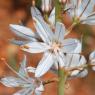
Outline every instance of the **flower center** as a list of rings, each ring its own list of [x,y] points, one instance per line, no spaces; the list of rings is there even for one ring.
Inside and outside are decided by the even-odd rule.
[[[51,48],[54,53],[56,53],[60,50],[60,46],[62,46],[58,43],[54,42],[52,45],[52,48]]]

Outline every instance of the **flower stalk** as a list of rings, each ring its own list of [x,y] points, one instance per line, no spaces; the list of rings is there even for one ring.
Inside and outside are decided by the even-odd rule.
[[[59,71],[59,75],[58,73],[59,78],[58,87],[58,95],[64,95],[65,86],[67,75],[64,71],[64,70],[60,68]]]
[[[55,17],[56,19],[54,20],[58,21],[62,21],[62,11],[63,5],[59,3],[59,0],[55,0]]]

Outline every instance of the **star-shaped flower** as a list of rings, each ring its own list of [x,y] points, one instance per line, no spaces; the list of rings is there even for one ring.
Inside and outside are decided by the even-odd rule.
[[[63,67],[64,65],[64,54],[62,53],[75,53],[75,50],[77,54],[78,53],[80,53],[80,50],[78,49],[79,45],[81,48],[81,45],[79,41],[75,39],[70,38],[66,39],[65,38],[66,31],[64,25],[61,23],[57,22],[56,25],[55,32],[53,32],[47,24],[48,23],[43,22],[45,21],[43,20],[38,17],[37,17],[35,18],[34,18],[36,22],[35,23],[35,27],[37,31],[41,38],[42,38],[43,42],[35,42],[31,41],[30,43],[26,44],[22,47],[22,51],[23,50],[30,53],[40,53],[44,52],[44,55],[42,59],[37,67],[35,74],[36,77],[39,77],[46,73],[52,66],[53,64],[58,63],[59,63],[60,67]],[[76,51],[77,49],[78,51]]]
[[[72,19],[75,23],[79,23],[91,25],[95,25],[95,12],[93,10],[95,3],[95,1],[93,0],[70,0],[70,3],[67,3],[66,7],[66,11],[67,9]]]
[[[28,43],[21,46],[24,51],[31,53],[40,53],[44,52],[43,58],[42,59],[39,63],[36,70],[35,75],[37,77],[39,77],[46,73],[52,66],[53,65],[58,64],[59,62],[60,67],[63,67],[64,65],[64,53],[80,53],[81,49],[81,45],[79,41],[75,39],[72,38],[66,39],[65,38],[66,33],[67,35],[66,30],[63,24],[59,22],[55,23],[57,24],[55,25],[53,31],[52,29],[44,20],[41,15],[41,14],[38,10],[37,8],[33,7],[31,8],[32,14],[32,16],[35,21],[34,23],[36,30],[36,34],[38,34],[42,40],[43,41],[39,41],[34,37],[31,38],[35,38],[35,40],[32,40]],[[11,29],[12,27],[13,31],[16,30],[15,32],[18,33],[22,33],[23,30],[25,30],[25,28],[21,27],[16,27],[15,25],[11,25]],[[27,34],[27,32],[23,32],[26,36]],[[28,35],[29,33],[30,33],[29,31]],[[29,35],[28,36],[30,37]]]
[[[21,62],[21,66],[19,70],[19,72],[15,72],[17,76],[18,77],[10,76],[2,78],[1,78],[0,82],[7,87],[20,87],[23,89],[19,91],[12,95],[33,95],[31,94],[35,93],[35,95],[41,95],[41,93],[44,89],[43,85],[41,81],[33,78],[29,76],[28,72],[26,68],[26,56],[25,56],[23,61]],[[31,70],[32,72],[32,69]]]

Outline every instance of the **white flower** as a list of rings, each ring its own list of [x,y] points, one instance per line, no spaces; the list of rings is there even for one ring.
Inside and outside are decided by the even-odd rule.
[[[75,77],[85,77],[88,73],[87,69],[83,67],[85,66],[83,65],[86,65],[86,60],[84,56],[77,54],[67,54],[65,59],[66,59],[64,68],[66,71],[70,71],[70,78]]]
[[[90,54],[89,58],[91,66],[92,64],[92,68],[95,72],[95,51],[94,51]]]
[[[59,0],[59,2],[64,4],[64,2],[65,4],[67,0]]]
[[[42,4],[41,7],[43,12],[48,12],[52,10],[52,0],[42,0]]]
[[[62,53],[80,53],[80,49],[81,45],[79,41],[75,39],[69,38],[70,39],[65,39],[65,35],[67,34],[65,28],[63,24],[59,22],[57,22],[55,27],[54,27],[55,32],[53,31],[52,30],[49,25],[45,22],[37,8],[33,7],[31,8],[32,14],[32,16],[35,21],[34,23],[36,30],[36,34],[39,35],[42,40],[42,42],[40,42],[38,41],[36,36],[34,37],[29,30],[25,31],[25,28],[21,27],[17,25],[11,25],[11,29],[12,28],[14,32],[22,34],[26,36],[28,32],[28,34],[29,38],[33,38],[36,40],[30,40],[30,42],[24,45],[22,45],[22,50],[23,50],[30,53],[40,53],[44,52],[43,58],[42,59],[38,65],[36,70],[35,75],[37,77],[39,77],[46,73],[52,66],[53,65],[55,65],[59,63],[60,67],[63,67],[64,65],[64,54]],[[23,28],[25,32],[21,32],[23,31]],[[30,36],[29,34],[30,32]]]
[[[46,73],[52,66],[53,65],[57,63],[59,63],[59,64],[62,68],[64,65],[64,54],[62,53],[72,53],[74,52],[75,54],[75,51],[79,45],[80,44],[78,40],[74,39],[71,38],[67,39],[64,38],[66,33],[66,32],[65,28],[63,24],[58,22],[56,23],[56,27],[55,32],[52,32],[52,31],[48,25],[47,26],[47,22],[46,24],[43,19],[39,19],[41,18],[37,16],[37,17],[34,18],[35,22],[35,27],[37,31],[41,38],[42,38],[43,42],[35,42],[31,41],[31,42],[23,46],[22,50],[23,50],[30,53],[39,53],[44,52],[44,55],[42,59],[38,65],[36,70],[35,75],[37,77],[39,77]],[[76,54],[77,53],[79,53],[81,52],[77,50]],[[29,48],[24,48],[24,47],[28,47]]]
[[[25,56],[23,61],[21,62],[21,66],[18,73],[16,71],[17,77],[12,76],[4,77],[6,78],[1,78],[0,82],[4,85],[8,87],[20,87],[23,89],[19,91],[12,95],[33,95],[31,94],[35,93],[35,95],[41,95],[41,92],[45,90],[44,89],[43,85],[41,81],[36,82],[37,80],[33,78],[28,75],[28,72],[26,68],[26,56]]]
[[[95,6],[95,1],[93,0],[70,0],[71,3],[69,5],[68,3],[66,9],[70,10],[68,11],[70,15],[72,17],[72,21],[73,19],[75,23],[80,23],[84,24],[95,25],[95,12],[93,12],[94,4]]]

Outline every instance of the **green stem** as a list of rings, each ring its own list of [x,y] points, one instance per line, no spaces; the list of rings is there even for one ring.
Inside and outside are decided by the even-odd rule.
[[[55,0],[55,17],[56,19],[54,20],[58,21],[62,21],[62,10],[63,4],[62,6],[59,2],[59,0]]]
[[[48,13],[45,12],[44,14],[44,18],[47,23],[48,21]]]
[[[67,76],[64,71],[63,69],[59,69],[59,76],[58,89],[58,95],[64,95],[65,84]]]

